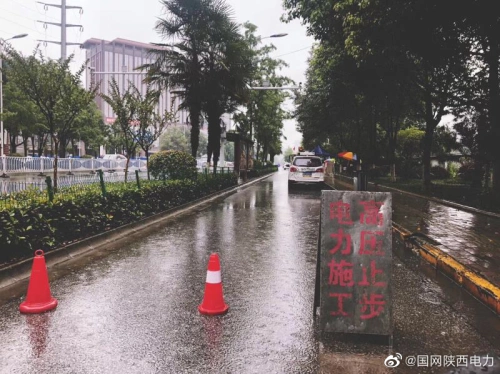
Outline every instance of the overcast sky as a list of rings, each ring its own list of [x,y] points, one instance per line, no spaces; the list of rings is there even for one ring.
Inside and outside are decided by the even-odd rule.
[[[123,38],[141,42],[157,42],[161,40],[154,30],[155,21],[161,16],[163,10],[159,0],[67,0],[67,5],[84,7],[82,15],[78,10],[67,10],[67,24],[83,24],[83,31],[78,28],[69,28],[67,34],[68,42],[82,43],[92,37],[109,40]],[[283,71],[297,83],[305,81],[305,73],[310,48],[314,40],[306,35],[306,28],[297,21],[287,24],[280,22],[280,17],[283,13],[281,0],[227,0],[234,10],[235,19],[240,22],[250,21],[258,26],[258,34],[263,37],[278,33],[289,33],[285,38],[267,39],[277,47],[273,57],[280,57],[291,66]],[[45,29],[43,23],[38,23],[37,20],[56,23],[60,22],[60,9],[51,7],[45,10],[43,5],[39,4],[34,0],[0,0],[0,38],[6,39],[16,34],[29,33],[28,37],[10,42],[24,53],[30,53],[37,45],[37,39],[60,40],[60,27],[49,25]],[[295,129],[295,121],[286,121],[284,133],[288,140],[284,140],[284,146],[299,146],[302,137]],[[60,58],[60,46],[52,44],[41,45],[41,50],[50,58]],[[74,67],[83,64],[86,54],[77,46],[68,48],[68,55],[74,52],[76,62]],[[45,0],[41,2],[60,4],[60,0]]]

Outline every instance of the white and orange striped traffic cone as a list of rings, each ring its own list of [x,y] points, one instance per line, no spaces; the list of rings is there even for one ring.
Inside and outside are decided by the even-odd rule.
[[[211,254],[208,265],[204,297],[202,302],[198,308],[201,314],[210,315],[218,315],[226,313],[229,308],[224,301],[222,286],[220,262],[217,254]]]

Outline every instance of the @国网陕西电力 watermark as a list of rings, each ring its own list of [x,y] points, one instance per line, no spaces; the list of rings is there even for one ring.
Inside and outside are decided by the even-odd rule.
[[[494,355],[409,355],[404,357],[399,353],[395,353],[394,355],[390,355],[384,360],[384,364],[386,367],[393,368],[404,365],[410,367],[488,367],[494,367]]]

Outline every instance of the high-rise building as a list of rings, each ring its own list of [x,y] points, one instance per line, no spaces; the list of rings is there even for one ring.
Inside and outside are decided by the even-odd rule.
[[[114,78],[118,84],[120,92],[126,92],[130,81],[144,94],[147,86],[142,82],[145,75],[136,69],[142,65],[152,62],[152,58],[148,55],[148,51],[157,47],[152,44],[143,43],[119,38],[109,41],[92,38],[83,43],[82,48],[86,49],[86,59],[88,63],[88,68],[86,72],[86,87],[89,88],[91,83],[99,84],[100,93],[109,94],[110,81]],[[167,89],[161,96],[158,108],[159,113],[173,109],[176,114],[177,120],[176,126],[182,127],[186,131],[190,131],[188,112],[184,110],[179,110],[181,99]],[[114,123],[115,117],[112,108],[98,95],[95,100],[103,115],[103,119],[108,123]],[[230,129],[230,116],[226,114],[221,117],[227,131]],[[201,123],[201,132],[207,134],[207,123]],[[221,144],[221,161],[224,161],[224,145]],[[158,151],[158,144],[154,144],[153,152]]]
[[[89,87],[91,83],[98,83],[100,86],[100,93],[108,94],[111,80],[114,78],[118,84],[120,92],[126,92],[130,81],[144,94],[147,86],[142,82],[145,74],[135,69],[144,64],[152,62],[152,58],[148,56],[148,51],[156,47],[152,44],[142,43],[119,38],[109,41],[93,38],[83,42],[83,47],[86,51],[86,59],[88,62],[88,68],[86,72],[86,86]],[[177,112],[177,119],[179,124],[187,124],[188,120],[188,115],[186,111],[177,111],[181,100],[169,91],[165,91],[161,96],[159,105],[157,110],[161,113],[172,108]],[[110,106],[100,96],[96,96],[96,102],[103,115],[105,121],[111,124],[114,120],[115,116]]]

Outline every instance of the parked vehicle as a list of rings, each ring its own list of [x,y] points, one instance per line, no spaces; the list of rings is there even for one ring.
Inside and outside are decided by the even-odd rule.
[[[285,170],[288,170],[290,167],[291,166],[289,162],[285,162],[283,166],[284,171]]]
[[[288,175],[288,183],[289,187],[294,184],[299,183],[320,183],[324,182],[324,170],[321,158],[316,156],[296,156],[293,160],[292,164],[290,167]]]
[[[102,158],[106,160],[113,160],[117,161],[122,160],[126,160],[126,157],[124,155],[120,154],[105,154]]]

